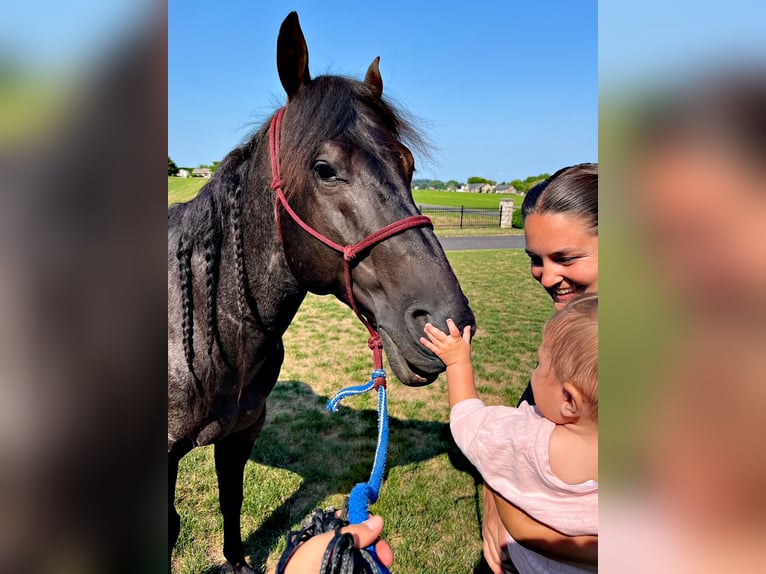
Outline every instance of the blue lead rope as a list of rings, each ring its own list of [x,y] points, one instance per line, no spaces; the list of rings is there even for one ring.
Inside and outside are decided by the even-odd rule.
[[[377,443],[373,465],[369,481],[365,483],[359,483],[351,490],[348,507],[349,519],[349,524],[358,524],[363,522],[369,517],[369,505],[377,501],[381,489],[387,456],[389,427],[388,423],[386,383],[377,385],[378,395],[378,430]],[[336,413],[341,400],[373,390],[376,386],[376,378],[385,380],[386,374],[383,369],[377,369],[372,372],[370,381],[364,385],[345,388],[338,392],[328,403],[326,409]],[[389,570],[378,560],[373,544],[365,548],[374,558],[381,574],[389,574]]]

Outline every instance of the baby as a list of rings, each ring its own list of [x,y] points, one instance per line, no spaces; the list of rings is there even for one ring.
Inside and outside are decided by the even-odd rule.
[[[588,295],[573,301],[553,315],[544,327],[542,342],[538,350],[538,364],[530,378],[536,406],[523,402],[517,407],[487,406],[477,397],[470,357],[470,326],[461,334],[452,319],[447,321],[448,335],[428,323],[424,330],[428,338],[421,338],[421,342],[445,362],[451,412],[450,421],[453,437],[461,450],[480,472],[488,486],[538,521],[566,535],[595,535],[598,528],[598,295]],[[553,560],[517,544],[508,534],[506,552],[519,572],[594,572],[595,567]]]

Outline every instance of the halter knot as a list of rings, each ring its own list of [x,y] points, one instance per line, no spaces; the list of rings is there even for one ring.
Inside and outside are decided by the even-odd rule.
[[[353,245],[348,245],[343,248],[343,257],[345,261],[350,262],[355,261],[357,254]]]
[[[376,333],[369,337],[368,342],[368,347],[372,350],[378,349],[382,349],[382,343],[379,334]]]
[[[275,190],[283,188],[284,184],[283,180],[279,177],[276,177],[272,180],[271,185],[271,189]]]

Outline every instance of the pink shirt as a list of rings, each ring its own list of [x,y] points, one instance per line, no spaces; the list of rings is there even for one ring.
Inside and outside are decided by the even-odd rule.
[[[452,409],[450,419],[451,430],[458,447],[479,471],[487,484],[505,498],[540,522],[567,535],[598,534],[598,484],[594,481],[573,485],[565,483],[552,472],[549,459],[549,443],[556,424],[541,415],[537,409],[524,402],[517,408],[502,406],[487,406],[479,399],[469,399],[456,404]],[[586,567],[570,569],[568,564],[554,562],[517,544],[511,544],[508,550],[518,569],[525,572],[550,571],[572,572],[589,571]],[[537,557],[558,566],[554,569],[541,570],[533,567],[524,567],[517,562],[530,559],[534,562]]]

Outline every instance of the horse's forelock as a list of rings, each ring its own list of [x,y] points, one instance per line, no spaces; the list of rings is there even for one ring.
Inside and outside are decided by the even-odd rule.
[[[290,127],[282,132],[282,155],[280,159],[283,180],[288,183],[284,192],[288,195],[306,187],[312,162],[324,142],[338,138],[342,134],[354,144],[381,158],[388,156],[394,142],[403,143],[425,157],[429,155],[428,145],[421,136],[411,120],[393,104],[379,97],[364,83],[339,76],[319,76],[306,85],[290,104]]]

